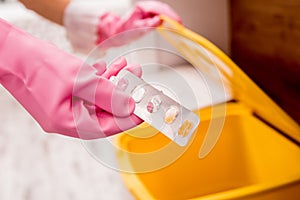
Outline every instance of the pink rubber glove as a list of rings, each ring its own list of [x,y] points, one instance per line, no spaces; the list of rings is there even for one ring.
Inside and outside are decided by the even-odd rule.
[[[138,29],[134,33],[128,34],[129,38],[126,38],[122,41],[116,41],[117,44],[111,44],[114,46],[121,45],[131,41],[132,40],[136,39],[150,30],[148,29],[140,29],[143,28],[156,27],[160,25],[162,21],[158,15],[165,15],[180,23],[181,23],[181,20],[177,13],[170,8],[167,4],[157,1],[139,1],[135,6],[133,10],[129,12],[127,16],[123,17],[122,18],[118,16],[108,12],[102,15],[98,27],[98,34],[97,45],[112,36],[119,33],[134,29]]]
[[[164,3],[157,1],[140,1],[135,5],[134,9],[129,12],[126,16],[122,18],[116,15],[110,13],[106,13],[101,16],[100,21],[98,28],[98,36],[97,45],[112,36],[119,33],[130,30],[137,29],[136,31],[131,33],[127,35],[127,38],[122,38],[122,41],[114,41],[115,44],[111,44],[112,46],[116,46],[124,44],[136,39],[146,33],[150,29],[141,29],[143,28],[156,27],[161,25],[162,21],[158,15],[165,15],[180,23],[182,22],[180,18],[175,11],[173,11],[171,7]]]
[[[23,106],[36,120],[46,132],[52,132],[74,137],[80,137],[84,139],[90,139],[99,138],[114,134],[132,127],[141,122],[141,120],[132,114],[135,105],[133,99],[128,96],[120,90],[108,80],[109,76],[116,74],[123,68],[127,69],[140,76],[142,70],[135,65],[128,66],[125,59],[121,58],[112,64],[111,68],[106,70],[105,64],[100,62],[92,66],[85,64],[81,60],[62,51],[48,43],[33,37],[26,33],[12,26],[0,19],[0,82]]]

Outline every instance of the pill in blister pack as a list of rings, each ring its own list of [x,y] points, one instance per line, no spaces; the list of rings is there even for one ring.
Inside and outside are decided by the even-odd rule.
[[[200,121],[199,117],[194,113],[183,106],[162,92],[143,80],[126,70],[122,70],[117,77],[114,77],[110,80],[113,82],[122,90],[133,98],[136,104],[134,114],[135,114],[165,135],[180,146],[185,146],[188,142],[193,133],[198,126]]]

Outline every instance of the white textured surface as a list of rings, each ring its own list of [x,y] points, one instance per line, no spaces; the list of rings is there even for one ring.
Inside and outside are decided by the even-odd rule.
[[[57,135],[53,135],[45,134],[42,130],[26,111],[0,86],[0,175],[0,200],[88,200],[133,199],[124,185],[118,172],[112,170],[95,161],[86,151],[78,140]],[[16,3],[7,5],[0,4],[0,17],[3,18],[41,38],[51,41],[66,51],[70,51],[70,46],[64,36],[64,29],[25,11],[23,7]]]

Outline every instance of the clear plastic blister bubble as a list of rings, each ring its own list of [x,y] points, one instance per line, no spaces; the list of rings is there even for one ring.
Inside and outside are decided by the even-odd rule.
[[[188,143],[189,139],[195,130],[198,126],[200,121],[199,117],[191,111],[186,108],[173,99],[166,95],[161,91],[157,89],[128,71],[124,70],[118,74],[117,78],[114,78],[114,82],[117,86],[121,83],[126,82],[127,86],[124,91],[131,96],[134,100],[136,104],[135,108],[134,113],[135,114],[165,135],[180,146],[184,146]]]

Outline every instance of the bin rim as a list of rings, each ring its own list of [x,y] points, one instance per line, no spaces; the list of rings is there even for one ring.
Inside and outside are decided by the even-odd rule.
[[[181,47],[182,41],[177,40],[177,41],[168,36],[168,29],[179,34],[185,38],[187,38],[203,48],[213,56],[213,57],[209,59],[221,61],[226,66],[228,70],[224,70],[224,66],[216,64],[215,65],[226,80],[224,81],[229,82],[230,88],[233,92],[232,93],[233,100],[240,102],[252,110],[253,114],[257,116],[279,131],[290,139],[294,140],[299,146],[300,142],[300,125],[296,122],[254,83],[232,60],[221,50],[205,38],[186,28],[182,25],[166,16],[160,16],[163,21],[162,25],[158,28],[158,32],[172,45],[181,53],[184,55],[184,51]],[[197,59],[195,57],[191,58],[190,57],[186,59],[191,63],[197,63]],[[187,44],[185,47],[191,48],[191,52],[194,48]],[[194,67],[198,67],[195,64]]]

